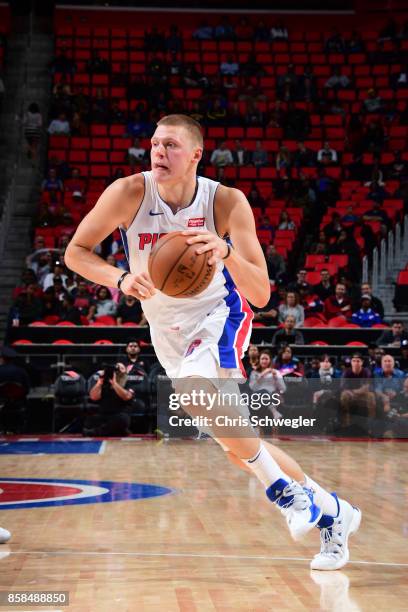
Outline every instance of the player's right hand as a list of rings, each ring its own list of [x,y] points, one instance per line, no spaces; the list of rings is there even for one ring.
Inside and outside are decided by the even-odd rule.
[[[148,299],[154,295],[156,291],[151,278],[148,272],[142,272],[138,274],[128,274],[122,282],[121,287],[122,292],[126,295],[132,295],[140,300]]]

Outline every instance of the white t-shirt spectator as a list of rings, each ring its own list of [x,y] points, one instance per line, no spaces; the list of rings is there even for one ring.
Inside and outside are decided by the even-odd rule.
[[[212,154],[210,159],[210,163],[218,167],[222,167],[233,164],[233,159],[231,151],[226,148],[224,149],[215,149]]]
[[[318,151],[317,158],[317,159],[320,163],[324,154],[329,154],[331,157],[331,161],[333,162],[337,162],[338,158],[337,153],[334,149],[329,149],[323,148]]]
[[[64,287],[65,289],[66,285],[67,276],[63,274],[59,274],[49,273],[45,276],[43,283],[43,289],[44,291],[50,287],[53,286],[54,282],[54,277],[56,276],[61,279]]]
[[[130,156],[134,156],[137,160],[142,161],[144,158],[146,151],[144,148],[140,147],[136,148],[131,146],[128,150],[129,157]]]
[[[55,119],[53,120],[52,120],[48,128],[48,133],[50,134],[65,135],[63,134],[69,135],[70,131],[70,126],[68,120]]]

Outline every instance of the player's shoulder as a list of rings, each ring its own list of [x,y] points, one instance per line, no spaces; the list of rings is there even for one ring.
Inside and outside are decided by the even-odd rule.
[[[138,173],[130,176],[117,179],[105,190],[105,192],[117,196],[128,199],[140,199],[143,197],[145,186],[144,177],[142,173]]]
[[[223,207],[233,207],[248,203],[247,199],[244,193],[239,189],[232,187],[228,187],[224,185],[219,184],[215,197],[215,202],[220,204]]]

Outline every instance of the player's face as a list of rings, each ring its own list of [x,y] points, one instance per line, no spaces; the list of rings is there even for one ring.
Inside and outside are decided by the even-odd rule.
[[[195,170],[198,162],[201,157],[202,150],[196,144],[188,131],[182,126],[170,126],[163,125],[158,126],[151,140],[152,145],[151,152],[151,165],[154,178],[159,183],[167,182],[184,179],[191,170]]]

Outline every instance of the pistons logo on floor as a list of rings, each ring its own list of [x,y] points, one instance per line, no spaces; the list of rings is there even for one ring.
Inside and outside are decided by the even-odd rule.
[[[173,490],[165,487],[142,483],[130,483],[105,481],[37,479],[22,479],[2,478],[0,482],[0,510],[26,508],[37,508],[51,506],[72,505],[136,500],[159,497],[173,492]]]

